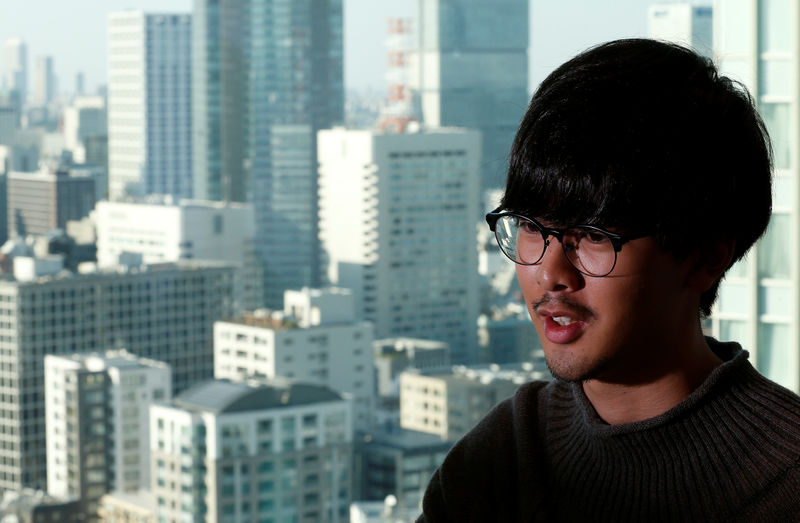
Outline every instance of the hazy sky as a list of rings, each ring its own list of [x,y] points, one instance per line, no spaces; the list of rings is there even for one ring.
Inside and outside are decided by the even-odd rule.
[[[49,54],[53,56],[61,90],[72,91],[75,75],[78,70],[85,72],[87,89],[93,91],[98,84],[105,83],[106,16],[108,12],[130,8],[161,12],[191,10],[192,0],[0,0],[0,42],[19,35],[29,44],[29,82],[33,82],[34,57]],[[539,83],[549,71],[577,52],[593,44],[616,38],[646,35],[646,10],[653,0],[531,0],[531,24],[530,75],[532,86]],[[411,0],[345,0],[345,79],[348,87],[382,89],[385,51],[383,46],[387,17],[411,15]]]

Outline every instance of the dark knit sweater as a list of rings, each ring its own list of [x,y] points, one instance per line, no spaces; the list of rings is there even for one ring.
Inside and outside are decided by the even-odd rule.
[[[512,397],[495,407],[476,427],[455,445],[431,480],[424,498],[422,522],[602,521],[800,521],[800,397],[762,377],[747,361],[747,353],[736,344],[710,341],[713,350],[724,360],[698,389],[678,405],[653,419],[612,426],[601,420],[586,397],[581,386],[558,380],[525,384]]]

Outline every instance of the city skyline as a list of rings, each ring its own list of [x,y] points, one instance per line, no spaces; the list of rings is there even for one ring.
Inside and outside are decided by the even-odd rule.
[[[0,42],[20,36],[28,45],[29,77],[31,83],[35,58],[51,54],[60,92],[73,92],[76,74],[84,73],[85,93],[94,94],[98,86],[107,83],[106,30],[107,15],[112,12],[129,9],[151,12],[191,12],[193,0],[78,0],[68,3],[55,3],[42,0],[33,0],[21,5],[0,5]],[[555,67],[584,48],[611,39],[646,35],[647,6],[658,2],[651,0],[620,0],[611,4],[594,2],[590,0],[530,0],[529,92]],[[383,1],[365,0],[344,0],[344,20],[345,88],[359,90],[383,90],[386,55],[384,44],[387,17],[412,17],[412,0]],[[73,29],[65,24],[66,19],[78,24]],[[711,1],[690,3],[709,5]]]

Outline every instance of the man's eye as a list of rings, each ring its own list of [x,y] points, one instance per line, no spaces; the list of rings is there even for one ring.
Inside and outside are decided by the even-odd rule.
[[[524,221],[519,221],[519,227],[520,231],[527,234],[538,234],[539,230],[532,222]]]
[[[583,240],[587,240],[592,243],[603,243],[608,241],[608,237],[604,234],[596,231],[585,231],[581,236]]]

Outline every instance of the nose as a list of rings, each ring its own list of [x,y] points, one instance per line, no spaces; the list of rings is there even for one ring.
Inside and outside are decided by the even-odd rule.
[[[549,245],[540,263],[536,268],[536,282],[544,291],[569,291],[576,290],[582,285],[583,277],[572,264],[568,259],[560,242],[555,238],[551,237]]]

